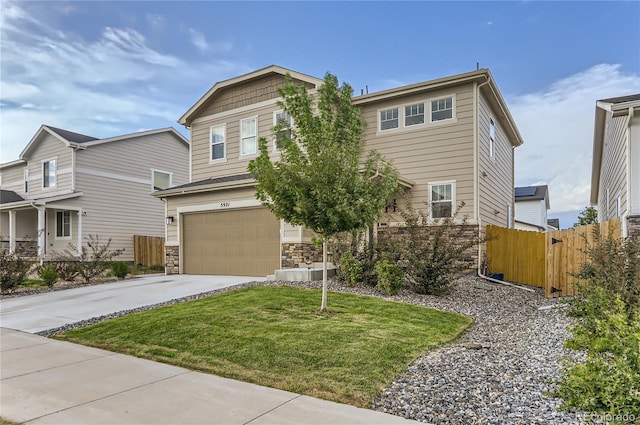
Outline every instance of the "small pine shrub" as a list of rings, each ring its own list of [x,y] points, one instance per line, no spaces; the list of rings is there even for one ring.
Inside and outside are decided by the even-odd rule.
[[[55,266],[50,264],[40,270],[40,277],[44,284],[49,287],[53,287],[56,283],[59,277],[59,275],[56,270]]]
[[[116,261],[111,264],[111,274],[116,277],[120,279],[124,279],[129,273],[129,266],[126,262],[120,261]]]
[[[376,264],[376,270],[378,285],[377,283],[378,288],[384,290],[390,295],[395,295],[403,285],[404,281],[404,272],[398,265],[385,259]]]
[[[339,263],[339,267],[340,273],[343,279],[350,285],[354,285],[362,279],[363,269],[360,261],[351,254],[351,252],[345,252],[340,258]]]

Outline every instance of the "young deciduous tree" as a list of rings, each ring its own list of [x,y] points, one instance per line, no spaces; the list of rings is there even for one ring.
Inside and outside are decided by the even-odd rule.
[[[597,209],[592,206],[588,206],[582,211],[581,211],[578,217],[578,222],[574,224],[574,227],[591,224],[598,223],[597,214]]]
[[[323,246],[323,289],[321,310],[327,310],[327,239],[340,232],[367,228],[374,223],[397,188],[398,173],[378,152],[370,151],[363,159],[363,136],[364,124],[361,119],[361,111],[351,103],[352,87],[344,82],[340,87],[336,76],[327,74],[318,92],[317,103],[302,85],[295,85],[289,76],[286,86],[278,91],[283,98],[279,105],[292,117],[294,126],[288,129],[286,122],[280,122],[273,128],[280,147],[280,159],[274,162],[270,160],[266,138],[261,138],[259,142],[259,156],[249,163],[248,170],[257,181],[256,197],[278,217],[293,225],[304,225],[320,236]]]

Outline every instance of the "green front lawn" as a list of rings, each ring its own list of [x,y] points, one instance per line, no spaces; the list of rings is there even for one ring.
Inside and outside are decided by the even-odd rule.
[[[226,377],[368,408],[375,396],[419,355],[457,337],[472,323],[472,318],[417,306],[350,294],[329,292],[329,313],[320,313],[321,291],[286,287],[259,286],[230,292],[200,300],[169,306],[123,317],[66,333],[58,338],[207,372]]]

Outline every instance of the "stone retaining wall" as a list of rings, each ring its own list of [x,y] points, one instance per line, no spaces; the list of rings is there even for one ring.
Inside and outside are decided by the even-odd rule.
[[[305,263],[322,262],[322,247],[318,248],[312,243],[283,243],[281,247],[281,259],[282,263],[281,266],[283,269],[288,268],[295,268],[301,263]]]

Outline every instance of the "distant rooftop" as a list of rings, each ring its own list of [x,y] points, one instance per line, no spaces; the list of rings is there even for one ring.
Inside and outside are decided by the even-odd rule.
[[[520,201],[545,200],[547,209],[549,208],[548,185],[540,185],[538,186],[533,186],[515,187],[515,200],[516,202]]]

